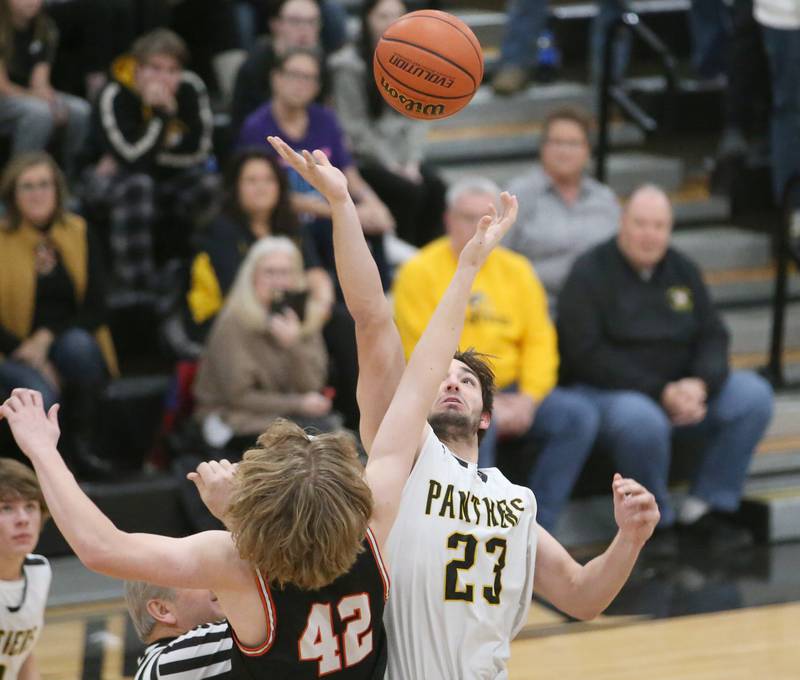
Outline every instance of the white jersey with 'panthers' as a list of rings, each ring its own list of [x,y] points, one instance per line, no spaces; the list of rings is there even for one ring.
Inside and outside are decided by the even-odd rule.
[[[506,666],[510,653],[510,642],[525,622],[532,595],[537,534],[535,497],[529,489],[511,483],[497,468],[481,469],[458,458],[430,430],[403,492],[400,510],[388,541],[388,555],[394,588],[384,617],[390,649],[386,680],[495,680],[507,677]]]
[[[31,653],[40,635],[44,621],[44,616],[52,574],[49,563],[45,557],[31,554],[26,557],[23,566],[23,577],[15,581],[0,581],[0,680],[16,680],[22,666]]]

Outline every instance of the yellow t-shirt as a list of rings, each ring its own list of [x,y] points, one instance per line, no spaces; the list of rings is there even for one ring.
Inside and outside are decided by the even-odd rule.
[[[549,317],[546,294],[527,258],[499,246],[491,254],[475,279],[466,315],[465,325],[459,345],[462,350],[471,347],[492,357],[497,386],[501,389],[515,382],[521,390],[540,402],[556,384],[559,357],[555,329]],[[393,289],[395,317],[407,359],[422,334],[457,267],[457,259],[446,236],[427,245],[398,271]]]

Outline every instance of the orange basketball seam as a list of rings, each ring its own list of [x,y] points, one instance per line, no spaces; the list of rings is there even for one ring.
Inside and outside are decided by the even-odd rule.
[[[383,64],[380,59],[376,54],[375,58],[378,64],[387,77],[395,81],[399,84],[411,91],[434,100],[460,100],[474,96],[475,91],[459,96],[450,96],[428,93],[417,89],[401,80],[390,73]]]
[[[472,38],[466,33],[457,25],[435,14],[430,14],[424,13],[424,9],[417,12],[413,12],[413,17],[408,16],[399,18],[398,22],[406,18],[411,19],[417,17],[423,17],[436,20],[446,24],[457,30],[466,38],[478,57],[481,67],[481,71],[483,74],[483,57],[480,51],[476,49],[476,48],[472,41],[473,38],[480,44],[476,37],[472,34]],[[391,25],[387,31],[391,29]]]
[[[404,40],[393,38],[387,38],[383,37],[382,41],[398,43],[413,47],[433,55],[450,64],[464,73],[472,82],[473,86],[473,90],[471,94],[474,94],[477,88],[476,80],[469,72],[458,64],[434,51],[430,49]],[[458,97],[448,97],[444,95],[437,95],[419,92],[428,96],[440,97],[441,98],[459,99],[465,96],[471,95],[462,95]],[[375,56],[382,68],[389,74],[391,73],[383,64],[380,59],[376,50]],[[398,82],[403,82],[393,76]],[[410,85],[406,86],[413,89]]]

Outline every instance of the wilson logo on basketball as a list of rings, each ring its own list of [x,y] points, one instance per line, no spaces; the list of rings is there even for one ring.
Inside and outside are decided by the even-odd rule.
[[[442,115],[446,107],[442,104],[426,104],[413,99],[402,93],[392,86],[381,76],[380,83],[386,95],[394,99],[401,104],[406,111],[413,112],[420,115],[437,117]]]
[[[423,66],[394,52],[389,59],[389,63],[417,78],[421,78],[430,83],[447,88],[451,88],[454,83],[453,79]]]

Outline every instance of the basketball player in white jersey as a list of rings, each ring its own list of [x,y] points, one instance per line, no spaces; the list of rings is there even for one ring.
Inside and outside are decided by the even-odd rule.
[[[299,156],[278,139],[269,138],[276,151],[330,201],[334,220],[334,243],[337,271],[345,299],[356,325],[359,365],[358,403],[361,410],[360,432],[366,450],[372,452],[375,435],[401,374],[403,378],[392,405],[407,411],[405,427],[397,432],[398,444],[405,442],[416,450],[416,462],[407,480],[398,516],[389,540],[389,561],[393,575],[393,595],[385,616],[389,646],[388,680],[505,679],[511,641],[527,618],[532,590],[575,619],[591,619],[603,611],[618,593],[660,517],[653,495],[633,480],[616,475],[612,483],[614,509],[619,531],[606,552],[585,565],[578,564],[548,532],[535,523],[536,504],[531,490],[511,484],[496,468],[477,470],[478,432],[488,426],[491,416],[492,375],[479,355],[471,352],[454,356],[464,316],[448,331],[455,337],[438,337],[440,353],[420,371],[404,371],[400,339],[357,220],[349,220],[342,206],[351,201],[342,190],[344,180],[319,154]],[[413,389],[402,389],[412,380]]]
[[[373,680],[383,674],[383,604],[389,588],[376,545],[385,545],[424,429],[426,440],[432,437],[425,418],[448,357],[455,352],[474,276],[516,217],[516,200],[505,194],[502,214],[487,215],[462,253],[456,273],[421,338],[371,445],[371,455],[360,483],[353,479],[355,455],[342,444],[342,434],[310,437],[286,421],[270,427],[238,466],[233,497],[223,517],[234,532],[206,532],[182,539],[143,534],[128,534],[117,530],[80,489],[55,448],[58,438],[57,405],[45,414],[39,392],[16,388],[0,409],[0,416],[7,419],[19,447],[33,461],[54,520],[85,566],[109,575],[171,587],[213,589],[234,632],[233,670],[244,677],[307,678],[322,676]],[[358,223],[357,214],[342,174],[340,211],[334,210],[334,219]],[[196,480],[202,495],[206,491],[205,474],[211,466],[200,466]],[[316,152],[317,161],[331,168],[322,152]],[[333,579],[324,570],[339,567]],[[344,563],[330,564],[335,556]]]
[[[44,624],[44,615],[51,579],[51,571],[48,561],[43,557],[32,553],[39,539],[43,524],[47,517],[47,509],[35,475],[32,470],[19,462],[8,458],[0,458],[0,680],[36,680],[40,677],[33,651]]]

